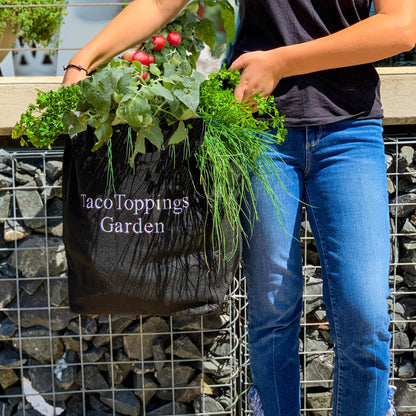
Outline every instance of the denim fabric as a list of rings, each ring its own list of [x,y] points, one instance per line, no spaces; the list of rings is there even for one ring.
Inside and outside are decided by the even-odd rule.
[[[366,120],[344,121],[326,125],[301,128],[290,128],[284,143],[275,146],[270,153],[280,173],[284,188],[275,180],[274,188],[282,203],[283,209],[280,220],[270,199],[253,178],[258,194],[257,209],[261,220],[256,221],[251,236],[244,248],[244,271],[248,281],[249,349],[253,382],[259,394],[265,416],[300,416],[299,338],[303,288],[300,230],[302,204],[306,208],[321,260],[323,283],[323,297],[330,326],[330,334],[335,344],[333,398],[333,416],[385,416],[389,408],[389,347],[390,341],[388,308],[386,299],[389,295],[388,278],[390,254],[388,200],[384,150],[381,121],[377,119]]]

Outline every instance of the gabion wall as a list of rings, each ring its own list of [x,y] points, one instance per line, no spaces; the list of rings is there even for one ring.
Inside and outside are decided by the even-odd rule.
[[[221,309],[204,316],[166,318],[151,316],[119,315],[78,315],[68,310],[67,267],[62,238],[62,151],[6,151],[2,149],[0,153],[0,415],[65,415],[69,416],[142,415],[239,415],[238,350],[237,324],[238,310],[238,276]]]
[[[251,384],[247,340],[245,280],[241,274],[237,276],[222,309],[210,315],[186,318],[114,315],[80,316],[70,312],[67,304],[66,263],[62,241],[61,151],[19,151],[0,151],[0,415],[68,415],[72,416],[221,414],[236,415],[250,414],[246,398]],[[392,295],[390,301],[392,341],[391,382],[398,388],[395,397],[398,414],[404,416],[416,415],[416,167],[416,134],[385,134],[386,168],[389,186],[391,223],[391,258],[390,279]],[[302,416],[331,416],[332,357],[333,351],[323,305],[319,259],[306,216],[302,225],[303,232],[305,288],[301,337],[302,389]]]

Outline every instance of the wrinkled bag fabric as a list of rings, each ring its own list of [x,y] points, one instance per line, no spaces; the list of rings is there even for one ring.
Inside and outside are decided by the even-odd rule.
[[[128,163],[127,142],[129,133],[127,125],[121,125],[112,137],[112,160],[114,175],[114,187],[108,191],[108,160],[106,146],[92,153],[94,134],[91,128],[66,141],[63,166],[63,210],[64,242],[68,265],[69,302],[71,311],[78,313],[142,314],[146,315],[201,314],[214,310],[222,304],[239,266],[241,251],[240,239],[236,251],[229,225],[223,221],[226,239],[225,253],[220,254],[216,242],[211,238],[212,224],[212,215],[199,183],[199,172],[194,155],[196,149],[202,142],[202,123],[198,120],[190,130],[189,147],[182,143],[161,151],[151,151],[137,156],[133,170]]]

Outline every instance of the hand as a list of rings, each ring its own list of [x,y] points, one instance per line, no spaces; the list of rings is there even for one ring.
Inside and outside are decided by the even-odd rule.
[[[127,50],[127,51],[123,53],[122,58],[128,61],[128,62],[132,62],[132,59],[135,53],[139,50],[142,45],[140,43],[135,49],[131,50]]]
[[[270,96],[278,83],[283,76],[283,65],[277,48],[269,51],[261,51],[249,52],[242,55],[233,62],[230,69],[235,70],[241,70],[241,76],[240,83],[235,89],[234,94],[237,100],[244,101],[249,100],[259,93],[266,98]]]

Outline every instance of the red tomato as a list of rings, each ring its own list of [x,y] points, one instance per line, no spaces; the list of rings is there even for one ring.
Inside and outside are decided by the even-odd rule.
[[[144,72],[140,75],[133,74],[132,76],[136,78],[139,81],[145,81],[148,76],[148,72],[146,71]]]
[[[174,46],[178,46],[180,44],[181,40],[181,35],[177,32],[171,32],[167,35],[167,39],[170,45]]]
[[[155,45],[154,49],[157,50],[161,50],[165,45],[165,39],[163,36],[159,35],[160,36],[153,36],[153,41],[151,42]]]
[[[149,60],[149,64],[154,63],[155,63],[155,59],[153,55],[151,54],[148,56]]]
[[[138,61],[147,66],[149,65],[149,57],[145,52],[141,51],[138,51],[133,55],[132,60],[134,61]]]
[[[138,80],[144,80],[142,81],[146,80],[146,79],[148,76],[148,72],[146,71],[145,73],[144,71],[142,75],[137,77]]]

